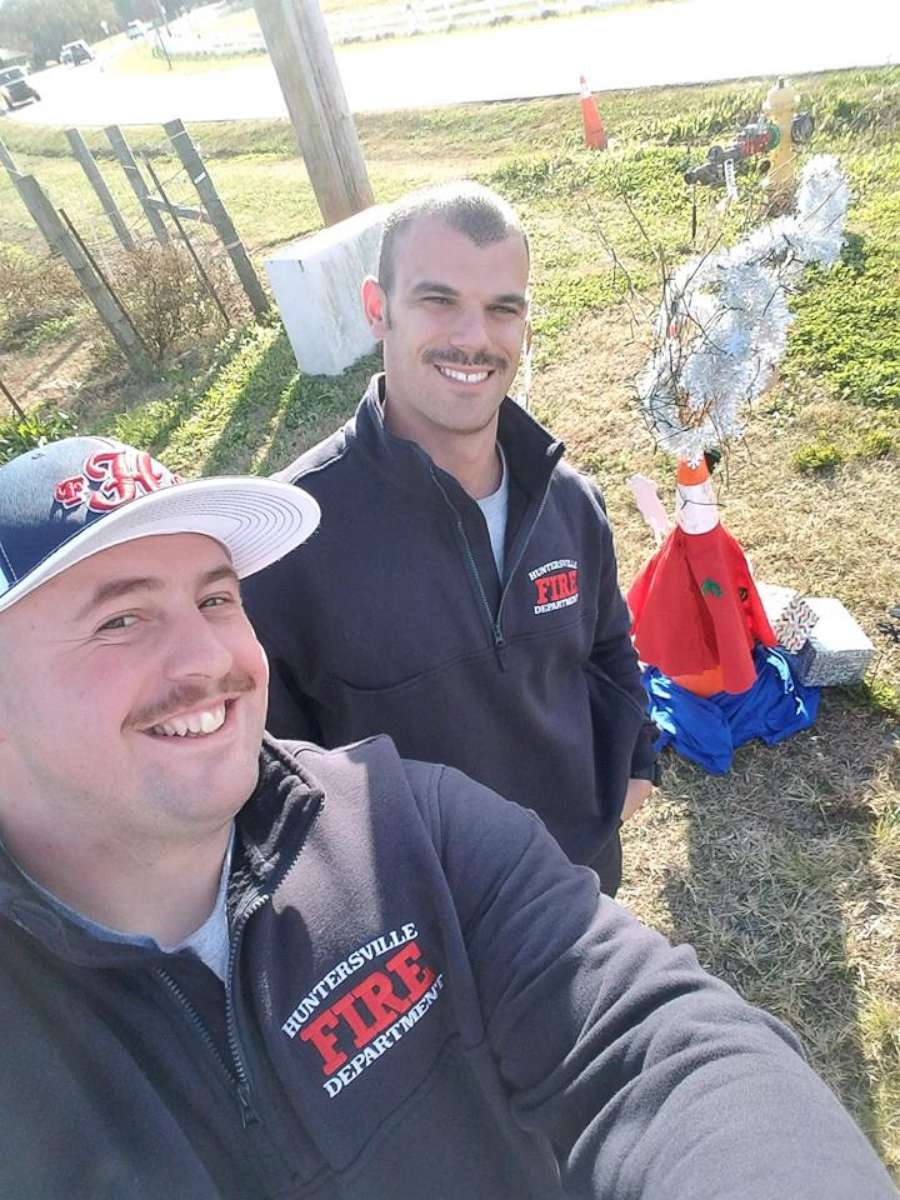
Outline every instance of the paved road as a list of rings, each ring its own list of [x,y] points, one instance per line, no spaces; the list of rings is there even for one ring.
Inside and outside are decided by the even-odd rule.
[[[577,92],[578,74],[585,72],[594,91],[800,73],[836,68],[900,63],[900,3],[896,0],[683,0],[679,3],[602,12],[586,16],[409,40],[337,48],[338,62],[352,111],[360,112]],[[12,119],[42,124],[81,125],[156,123],[178,115],[187,121],[284,117],[286,112],[274,73],[267,59],[234,69],[152,76],[116,75],[97,63],[74,69],[56,68],[38,76],[43,102],[18,111]]]

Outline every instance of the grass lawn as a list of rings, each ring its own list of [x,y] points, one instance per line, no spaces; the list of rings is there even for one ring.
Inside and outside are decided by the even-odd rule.
[[[728,777],[715,778],[672,758],[660,794],[625,828],[625,904],[669,936],[693,942],[704,964],[798,1029],[814,1063],[839,1092],[896,1173],[900,1171],[900,817],[896,736],[900,704],[900,652],[886,610],[900,602],[896,546],[900,380],[900,70],[818,76],[798,84],[819,124],[812,149],[839,154],[850,175],[853,195],[844,260],[830,273],[811,273],[794,304],[796,319],[779,380],[761,402],[719,482],[726,523],[747,548],[759,577],[816,595],[838,595],[855,614],[877,647],[873,667],[862,689],[826,691],[817,727],[777,748],[744,747]],[[599,236],[614,242],[634,284],[649,302],[655,294],[658,247],[671,264],[691,254],[691,197],[679,171],[756,114],[768,83],[602,95],[599,102],[615,144],[606,156],[582,150],[577,99],[484,105],[363,117],[358,124],[376,197],[383,202],[420,183],[469,174],[499,189],[519,208],[533,239],[536,357],[531,408],[567,442],[569,456],[603,486],[616,532],[622,582],[626,583],[654,548],[624,483],[637,470],[656,477],[671,508],[671,463],[654,449],[638,415],[632,384],[645,355],[648,321],[636,321],[621,269],[613,270]],[[64,409],[81,430],[109,431],[155,450],[169,465],[186,473],[275,470],[351,413],[377,356],[335,379],[300,377],[278,320],[194,339],[149,384],[129,380],[91,321],[72,305],[19,336],[4,335],[0,308],[0,375],[26,405]],[[289,127],[273,121],[192,128],[241,235],[256,254],[320,226],[317,209]],[[33,171],[91,239],[108,238],[101,214],[59,132],[9,125],[2,134],[21,166]],[[0,244],[39,250],[39,241],[5,179],[0,179]],[[700,192],[697,238],[737,236],[749,210],[718,211],[719,194]],[[134,146],[147,145],[177,201],[195,203],[163,147],[159,128],[128,132]],[[130,193],[107,154],[100,164],[132,222],[140,223]],[[640,215],[649,244],[629,214],[628,204]]]

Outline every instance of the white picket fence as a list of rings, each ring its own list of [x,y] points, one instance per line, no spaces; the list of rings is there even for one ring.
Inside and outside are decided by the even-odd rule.
[[[409,0],[408,3],[374,7],[326,15],[326,22],[334,43],[342,43],[443,32],[475,26],[491,26],[515,20],[527,20],[588,11],[620,4],[623,0],[470,0]]]
[[[403,4],[381,5],[325,15],[332,42],[338,44],[437,33],[477,26],[499,25],[514,20],[529,20],[591,11],[621,4],[627,0],[468,0],[410,0]],[[172,58],[218,57],[266,51],[261,31],[249,31],[239,34],[185,34],[165,38],[166,48]]]

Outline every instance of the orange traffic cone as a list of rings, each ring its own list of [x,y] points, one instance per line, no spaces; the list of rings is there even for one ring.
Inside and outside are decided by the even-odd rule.
[[[604,126],[592,94],[589,89],[585,76],[581,75],[580,80],[581,87],[580,98],[585,144],[588,148],[603,150],[607,148],[607,140]]]

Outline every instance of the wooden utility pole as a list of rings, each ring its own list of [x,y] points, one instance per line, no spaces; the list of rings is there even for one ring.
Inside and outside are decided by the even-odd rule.
[[[325,223],[331,225],[371,206],[374,201],[355,127],[340,77],[326,26],[317,0],[255,0],[257,15],[270,57],[275,68],[302,155]]]

